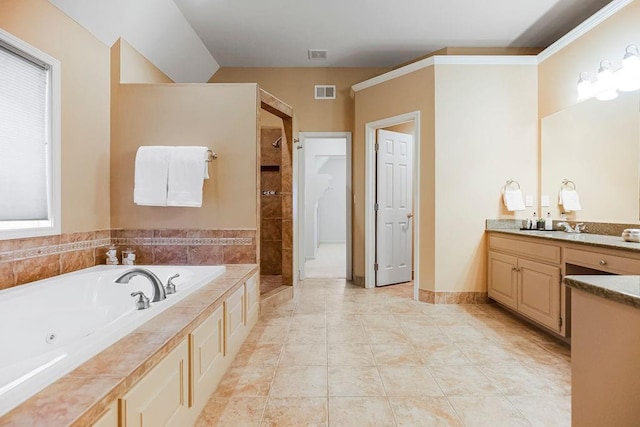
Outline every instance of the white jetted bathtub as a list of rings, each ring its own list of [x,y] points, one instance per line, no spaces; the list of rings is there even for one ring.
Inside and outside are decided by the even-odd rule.
[[[225,266],[98,266],[5,290],[0,291],[0,416],[6,412],[120,339],[148,320],[222,274],[225,270]],[[133,267],[144,268],[154,272],[165,286],[167,279],[175,274],[181,275],[172,281],[176,286],[176,293],[168,295],[165,300],[150,304],[150,309],[136,310],[136,298],[130,297],[132,292],[142,290],[151,301],[153,293],[150,281],[142,276],[134,276],[127,284],[113,283],[116,278]]]

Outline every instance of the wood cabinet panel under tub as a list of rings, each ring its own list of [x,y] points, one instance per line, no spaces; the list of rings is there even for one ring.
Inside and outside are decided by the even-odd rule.
[[[225,357],[224,349],[224,310],[222,304],[201,324],[190,334],[190,345],[192,369],[190,373],[191,405],[195,410],[196,414],[200,412],[224,375],[227,367],[230,362],[230,358]]]
[[[131,427],[141,427],[167,425],[182,426],[189,409],[188,370],[189,361],[187,340],[184,340],[163,359],[132,388],[120,401],[120,405],[122,426]]]
[[[112,402],[100,416],[98,420],[92,424],[92,427],[118,427],[119,423],[117,399],[116,401]]]
[[[257,321],[259,316],[260,308],[260,294],[259,275],[255,274],[246,281],[245,284],[247,307],[246,311],[247,313],[247,327],[249,331]]]
[[[225,354],[230,355],[235,355],[244,341],[246,329],[245,302],[245,288],[242,286],[231,295],[224,301],[225,331]]]

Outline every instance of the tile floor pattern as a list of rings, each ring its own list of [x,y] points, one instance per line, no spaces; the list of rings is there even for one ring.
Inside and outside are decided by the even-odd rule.
[[[568,347],[526,324],[493,304],[475,305],[432,305],[411,300],[412,284],[366,290],[339,279],[307,279],[297,290],[293,300],[262,315],[198,420],[197,426],[553,426],[570,426],[570,355]]]

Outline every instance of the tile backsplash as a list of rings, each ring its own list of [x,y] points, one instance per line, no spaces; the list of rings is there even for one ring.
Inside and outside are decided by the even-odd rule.
[[[118,248],[118,259],[121,260],[121,251],[130,248],[136,251],[136,264],[210,265],[256,263],[256,229],[243,229],[241,230],[104,230],[65,234],[53,236],[7,240],[0,241],[0,290],[105,263],[106,259],[106,248],[113,244]]]

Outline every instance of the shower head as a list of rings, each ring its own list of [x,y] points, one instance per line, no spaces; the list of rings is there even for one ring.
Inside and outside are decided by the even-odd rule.
[[[280,146],[280,142],[281,144],[282,137],[279,137],[276,141],[272,143],[272,146],[276,148],[279,148]]]

